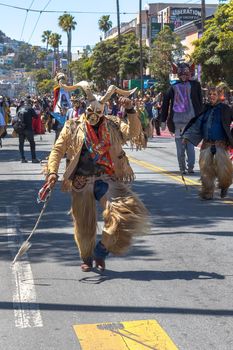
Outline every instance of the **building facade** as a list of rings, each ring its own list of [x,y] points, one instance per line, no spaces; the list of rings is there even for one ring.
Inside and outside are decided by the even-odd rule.
[[[202,17],[201,5],[199,4],[192,4],[189,6],[182,4],[173,4],[159,11],[157,15],[159,24],[160,23],[172,23],[175,29],[185,24],[192,22],[196,20],[200,20]],[[218,6],[214,4],[206,4],[205,9],[206,13],[206,17],[207,16],[213,15],[217,7]]]
[[[150,47],[157,36],[160,30],[163,28],[164,24],[169,24],[172,29],[178,28],[182,26],[197,20],[201,20],[201,4],[193,4],[187,5],[187,3],[151,3],[146,5],[146,9],[142,9],[141,17],[142,37],[143,43]],[[139,39],[140,27],[140,19],[138,14],[136,18],[129,22],[125,23],[121,23],[120,30],[120,34],[125,34],[131,32],[135,33]],[[118,28],[114,27],[109,30],[106,34],[104,40],[112,39],[118,36]],[[217,7],[217,4],[206,4],[206,17],[213,15]]]

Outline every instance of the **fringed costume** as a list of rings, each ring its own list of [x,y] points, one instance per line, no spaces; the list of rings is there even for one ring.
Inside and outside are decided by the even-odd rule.
[[[231,161],[229,157],[227,143],[220,141],[216,141],[215,143],[207,142],[203,142],[201,149],[199,163],[201,175],[202,183],[201,197],[207,198],[212,198],[215,187],[215,183],[216,177],[218,180],[218,188],[222,189],[222,195],[224,198],[227,189],[231,186],[232,182],[233,169]]]
[[[130,93],[119,89],[114,86],[109,87],[106,95],[101,98],[100,102],[96,100],[87,82],[81,82],[73,87],[63,85],[64,89],[71,91],[81,87],[85,92],[90,103],[85,113],[80,118],[67,121],[58,139],[51,152],[48,162],[48,179],[57,174],[61,158],[66,154],[69,161],[63,177],[63,190],[72,192],[72,213],[75,230],[75,238],[83,263],[81,267],[83,271],[91,271],[94,258],[98,270],[105,270],[105,259],[109,252],[119,255],[127,251],[131,243],[133,236],[145,234],[148,221],[148,213],[142,202],[129,188],[128,184],[134,180],[134,174],[122,146],[128,141],[139,150],[145,145],[140,121],[128,98],[124,97],[120,98],[126,107],[127,122],[115,117],[102,115],[104,104],[114,92],[128,97]],[[100,243],[96,243],[97,216],[96,211],[96,201],[99,201],[103,209],[104,226]]]
[[[202,141],[199,162],[202,183],[200,195],[202,199],[212,199],[214,193],[216,180],[217,180],[221,198],[226,197],[228,189],[232,183],[233,170],[232,163],[229,156],[228,150],[229,146],[233,147],[233,139],[231,130],[232,112],[231,108],[227,105],[221,102],[218,98],[218,92],[217,88],[212,88],[210,91],[210,104],[206,105],[205,109],[201,115],[193,119],[186,127],[183,134],[183,138],[188,140],[196,146]]]

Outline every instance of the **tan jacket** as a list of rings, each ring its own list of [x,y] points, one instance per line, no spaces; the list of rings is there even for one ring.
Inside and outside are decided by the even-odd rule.
[[[128,141],[138,149],[141,149],[145,144],[140,120],[137,113],[127,114],[128,123],[116,117],[110,116],[106,116],[109,131],[111,140],[110,155],[114,166],[116,178],[120,181],[132,181],[134,178],[134,174],[129,164],[128,159],[123,150],[122,147]],[[84,115],[82,115],[79,120],[70,120],[66,122],[50,154],[48,162],[48,174],[53,173],[57,174],[62,157],[66,154],[69,163],[63,175],[63,190],[70,190],[71,183],[75,173],[79,160],[84,141]]]

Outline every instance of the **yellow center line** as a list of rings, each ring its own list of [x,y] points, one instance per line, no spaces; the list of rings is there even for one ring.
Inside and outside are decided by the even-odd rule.
[[[185,184],[184,183],[181,176],[179,176],[167,170],[144,161],[138,160],[135,158],[129,156],[128,158],[130,162],[131,162],[147,169],[150,170],[154,171],[156,173],[162,174],[174,180],[183,184]],[[184,177],[186,185],[193,186],[199,186],[201,185],[200,182],[193,180],[190,179],[186,177]],[[233,200],[229,199],[227,199],[222,201],[223,204],[228,204],[233,205]]]
[[[130,161],[131,162],[143,167],[149,170],[151,170],[157,173],[163,174],[170,178],[179,182],[183,184],[183,182],[182,177],[164,169],[156,166],[144,161],[138,160],[132,157],[128,157]],[[187,185],[191,185],[200,186],[200,183],[196,181],[190,179],[186,177],[184,177],[185,181]]]

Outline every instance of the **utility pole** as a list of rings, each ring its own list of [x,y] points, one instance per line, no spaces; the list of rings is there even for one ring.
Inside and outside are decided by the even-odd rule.
[[[140,82],[141,98],[143,95],[144,82],[143,79],[143,65],[142,48],[142,0],[139,0],[139,36],[140,54]]]
[[[202,32],[202,36],[204,32],[205,21],[206,15],[205,0],[201,0],[201,20]]]
[[[149,10],[150,8],[148,3],[144,6],[144,10],[146,11],[146,30],[147,44],[150,49],[150,27],[149,14]]]
[[[121,41],[120,26],[120,13],[119,4],[119,0],[116,0],[117,14],[117,23],[118,39],[118,57],[119,57],[121,45]],[[119,71],[117,80],[117,85],[121,85],[119,86],[122,87],[122,79],[120,71]]]

